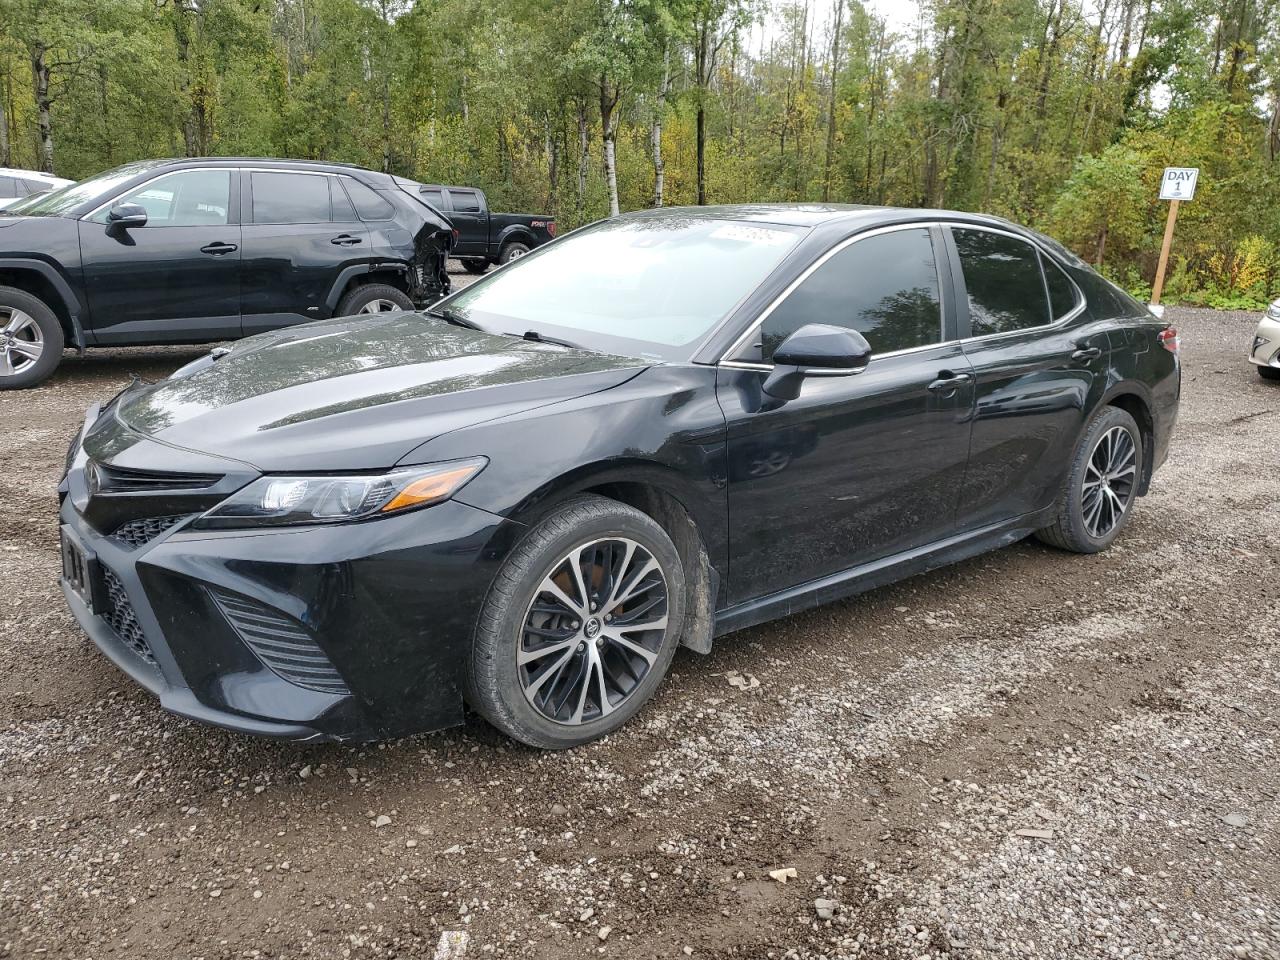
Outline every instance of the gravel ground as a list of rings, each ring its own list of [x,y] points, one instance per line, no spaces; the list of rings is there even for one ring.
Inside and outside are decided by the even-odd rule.
[[[722,639],[709,658],[682,651],[656,701],[621,733],[584,749],[551,755],[515,747],[478,722],[453,731],[358,749],[254,741],[170,717],[95,652],[65,611],[58,587],[54,491],[65,446],[89,401],[112,394],[133,374],[160,377],[199,350],[108,351],[69,361],[44,389],[0,395],[8,436],[0,461],[0,956],[218,958],[431,957],[444,930],[469,933],[467,957],[966,958],[1280,958],[1280,486],[1280,385],[1261,382],[1243,359],[1254,316],[1174,309],[1186,361],[1182,415],[1171,456],[1122,539],[1104,556],[1076,557],[1028,542],[876,592]]]

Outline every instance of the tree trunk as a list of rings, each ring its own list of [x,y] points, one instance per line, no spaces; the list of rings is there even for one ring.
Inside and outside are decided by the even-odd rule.
[[[665,174],[665,166],[662,151],[662,138],[663,118],[669,82],[670,53],[668,49],[664,51],[662,77],[656,94],[654,112],[650,135],[651,150],[654,173],[654,207],[662,207],[664,202]]]
[[[54,140],[51,122],[50,69],[46,59],[47,49],[43,43],[36,42],[30,49],[30,60],[32,69],[37,116],[38,148],[38,159],[39,169],[51,175],[54,171]]]
[[[1107,225],[1104,225],[1099,233],[1097,250],[1095,264],[1095,268],[1099,270],[1102,268],[1108,231]]]
[[[585,209],[588,167],[589,163],[589,130],[586,106],[585,102],[581,101],[578,104],[578,114],[577,118],[579,143],[579,162],[577,184],[577,224],[581,225],[585,220]]]
[[[830,81],[828,100],[827,133],[823,185],[823,202],[830,202],[831,177],[835,141],[836,125],[837,82],[839,70],[840,36],[842,27],[843,9],[843,0],[836,0],[831,48]]]
[[[611,216],[618,216],[620,212],[618,193],[615,149],[616,131],[616,122],[614,113],[620,94],[616,87],[611,87],[606,77],[601,76],[599,87],[605,177],[607,181]]]
[[[1280,89],[1274,95],[1271,120],[1269,125],[1268,152],[1269,159],[1274,162],[1280,158]]]
[[[711,26],[708,12],[699,25],[695,54],[695,79],[697,87],[696,126],[696,201],[698,205],[706,205],[705,160],[706,126],[705,101],[709,82],[710,38]]]
[[[8,123],[8,117],[3,96],[0,96],[0,166],[8,167],[12,165]]]

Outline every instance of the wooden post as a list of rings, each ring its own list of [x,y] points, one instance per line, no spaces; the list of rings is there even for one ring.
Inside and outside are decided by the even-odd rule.
[[[1173,234],[1180,201],[1174,198],[1170,203],[1157,270],[1152,293],[1151,304],[1159,305],[1164,283]]]

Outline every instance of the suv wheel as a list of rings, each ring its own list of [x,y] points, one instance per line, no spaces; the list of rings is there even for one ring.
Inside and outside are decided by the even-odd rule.
[[[1144,469],[1142,436],[1133,417],[1117,407],[1105,406],[1096,414],[1089,424],[1075,454],[1059,500],[1058,515],[1053,524],[1037,532],[1037,538],[1050,545],[1080,553],[1097,553],[1110,545],[1128,521]]]
[[[1280,380],[1280,369],[1264,366],[1257,366],[1256,368],[1260,377],[1269,380]]]
[[[402,290],[387,284],[365,284],[355,288],[344,297],[338,307],[336,316],[348,316],[415,309],[413,302]]]
[[[478,275],[485,273],[489,266],[489,261],[484,259],[470,258],[464,258],[461,262],[465,270],[469,273]]]
[[[516,241],[512,241],[504,245],[501,251],[500,259],[500,263],[504,264],[529,254],[531,248],[525,243]]]
[[[531,746],[556,749],[578,746],[616,730],[640,709],[661,683],[676,649],[683,625],[685,578],[678,553],[664,529],[649,516],[632,507],[595,495],[569,500],[534,526],[498,571],[482,610],[467,671],[467,697],[472,707],[508,736]]]
[[[31,387],[48,378],[60,363],[65,340],[60,322],[51,309],[36,297],[16,288],[0,286],[0,390]]]

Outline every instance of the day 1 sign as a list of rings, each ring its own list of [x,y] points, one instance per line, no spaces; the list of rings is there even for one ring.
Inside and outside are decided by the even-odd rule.
[[[1160,188],[1159,199],[1164,200],[1191,200],[1194,196],[1199,172],[1199,168],[1186,168],[1170,167],[1165,169]]]

